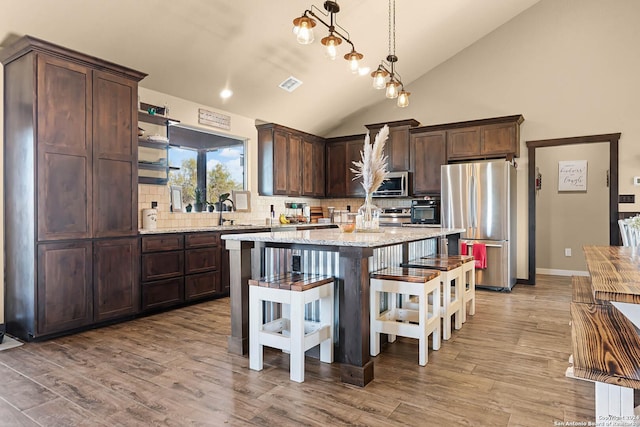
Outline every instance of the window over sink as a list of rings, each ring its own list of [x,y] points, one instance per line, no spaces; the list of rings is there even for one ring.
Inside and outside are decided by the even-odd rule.
[[[205,189],[204,200],[212,203],[218,201],[220,194],[230,193],[234,190],[246,190],[245,160],[246,144],[245,140],[223,135],[216,134],[181,125],[170,127],[169,131],[171,143],[169,149],[169,185],[182,186],[182,200],[184,206],[195,203],[195,188]]]

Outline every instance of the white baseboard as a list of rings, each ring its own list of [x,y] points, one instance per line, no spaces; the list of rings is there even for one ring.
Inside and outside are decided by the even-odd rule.
[[[546,275],[569,276],[589,276],[588,271],[563,270],[557,269],[552,269],[536,268],[536,274]]]

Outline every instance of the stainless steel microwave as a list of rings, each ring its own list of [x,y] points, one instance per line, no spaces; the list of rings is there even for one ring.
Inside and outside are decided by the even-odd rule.
[[[408,172],[404,171],[402,172],[391,172],[387,175],[387,179],[380,186],[377,191],[373,192],[372,197],[408,197],[408,185],[409,181],[408,176]]]

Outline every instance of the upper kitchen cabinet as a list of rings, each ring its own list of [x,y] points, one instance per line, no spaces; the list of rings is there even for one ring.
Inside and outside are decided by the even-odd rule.
[[[429,131],[428,128],[413,128],[411,132],[410,140],[411,152],[410,156],[411,160],[411,169],[413,182],[412,189],[412,195],[419,196],[440,193],[441,189],[441,166],[447,163],[446,154],[446,141],[447,133],[443,130]]]
[[[325,196],[324,177],[325,161],[324,140],[316,136],[279,125],[270,123],[257,126],[258,134],[258,140],[259,194],[267,196],[273,195],[321,197]]]
[[[447,160],[458,160],[509,157],[518,157],[520,145],[519,140],[519,128],[524,119],[522,115],[509,116],[440,125],[429,128],[447,129]]]
[[[0,51],[0,59],[4,66],[4,172],[7,185],[4,192],[5,216],[5,253],[20,255],[5,267],[6,331],[25,340],[60,332],[138,310],[135,291],[137,271],[128,271],[130,280],[116,285],[107,276],[94,281],[93,272],[110,270],[93,266],[102,261],[106,250],[95,250],[94,244],[99,239],[125,237],[133,258],[137,253],[137,95],[138,83],[146,74],[26,36]],[[122,286],[129,286],[133,300],[110,301],[105,295],[119,296]],[[100,291],[97,307],[93,297]]]
[[[302,195],[310,197],[325,197],[325,143],[323,139],[317,137],[305,136],[302,140],[302,157],[303,161],[302,168]]]
[[[359,161],[361,158],[360,153],[363,147],[365,135],[356,135],[330,138],[326,140],[326,193],[327,197],[360,197],[364,196],[364,189],[360,184],[360,180],[353,181],[354,174],[350,170],[353,166],[353,161]]]
[[[365,125],[369,131],[372,144],[378,132],[386,123],[389,127],[389,135],[385,147],[385,153],[388,157],[388,171],[408,171],[410,168],[410,129],[419,125],[419,121],[412,119],[398,121]]]

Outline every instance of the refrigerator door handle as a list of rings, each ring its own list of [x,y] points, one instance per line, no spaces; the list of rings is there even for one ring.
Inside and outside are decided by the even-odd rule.
[[[486,247],[501,248],[503,248],[504,245],[494,244],[485,244]],[[473,241],[461,241],[469,246],[473,246]]]
[[[470,180],[470,209],[469,209],[471,217],[470,224],[472,228],[477,228],[477,195],[475,177],[471,175]]]

